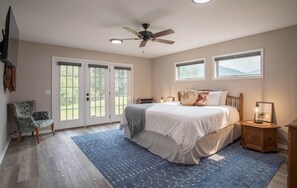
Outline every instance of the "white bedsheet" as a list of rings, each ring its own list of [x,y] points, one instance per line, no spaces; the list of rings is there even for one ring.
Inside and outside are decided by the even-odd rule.
[[[239,114],[236,108],[229,106],[207,106],[203,107],[191,106],[185,106],[179,105],[172,103],[160,103],[152,105],[152,107],[146,110],[146,117],[145,130],[161,134],[167,136],[171,138],[179,145],[183,148],[183,152],[188,152],[194,147],[196,142],[204,136],[217,131],[231,124],[236,123],[239,119]],[[125,126],[127,123],[124,113],[121,122],[121,126]]]

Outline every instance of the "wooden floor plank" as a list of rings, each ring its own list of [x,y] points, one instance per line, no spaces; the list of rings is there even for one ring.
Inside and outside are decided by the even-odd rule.
[[[42,134],[40,138],[40,144],[36,144],[36,138],[31,136],[25,137],[21,142],[11,141],[0,167],[0,187],[3,188],[20,188],[38,188],[67,187],[98,187],[106,188],[111,186],[108,182],[87,157],[71,139],[72,136],[88,134],[113,129],[119,129],[119,124],[117,123],[112,124],[89,126],[85,128],[67,129],[69,130],[56,131],[56,135],[48,134]],[[280,168],[271,181],[268,186],[270,188],[283,187],[287,186],[287,166],[286,161]],[[283,155],[287,156],[285,151]]]

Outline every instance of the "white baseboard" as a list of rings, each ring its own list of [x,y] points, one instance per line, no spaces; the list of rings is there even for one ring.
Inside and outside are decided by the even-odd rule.
[[[9,138],[9,140],[4,147],[0,154],[0,164],[1,164],[7,150],[11,140],[11,138]]]

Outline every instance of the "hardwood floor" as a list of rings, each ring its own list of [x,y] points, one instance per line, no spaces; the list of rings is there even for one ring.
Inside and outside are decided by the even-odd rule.
[[[23,142],[11,141],[5,156],[0,166],[0,187],[3,188],[17,187],[24,188],[34,188],[71,187],[98,187],[103,188],[112,186],[108,182],[71,139],[71,136],[86,134],[112,129],[118,129],[119,124],[103,125],[92,126],[85,128],[70,129],[56,132],[56,135],[48,134],[44,134],[40,136],[40,144],[36,144],[36,137],[24,137]],[[284,163],[273,178],[268,186],[270,188],[283,187],[287,187],[287,164]]]

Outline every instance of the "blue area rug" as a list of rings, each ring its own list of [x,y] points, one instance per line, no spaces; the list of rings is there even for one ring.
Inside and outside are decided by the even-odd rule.
[[[228,188],[237,187],[243,188],[246,187],[261,188],[266,187],[285,159],[277,153],[269,153],[265,154],[242,148],[239,142],[232,144],[223,150],[209,157],[202,159],[198,165],[180,165],[171,163],[154,154],[123,137],[123,132],[118,130],[113,130],[104,132],[72,137],[73,140],[97,168],[114,187],[154,187],[208,187],[224,187]]]

